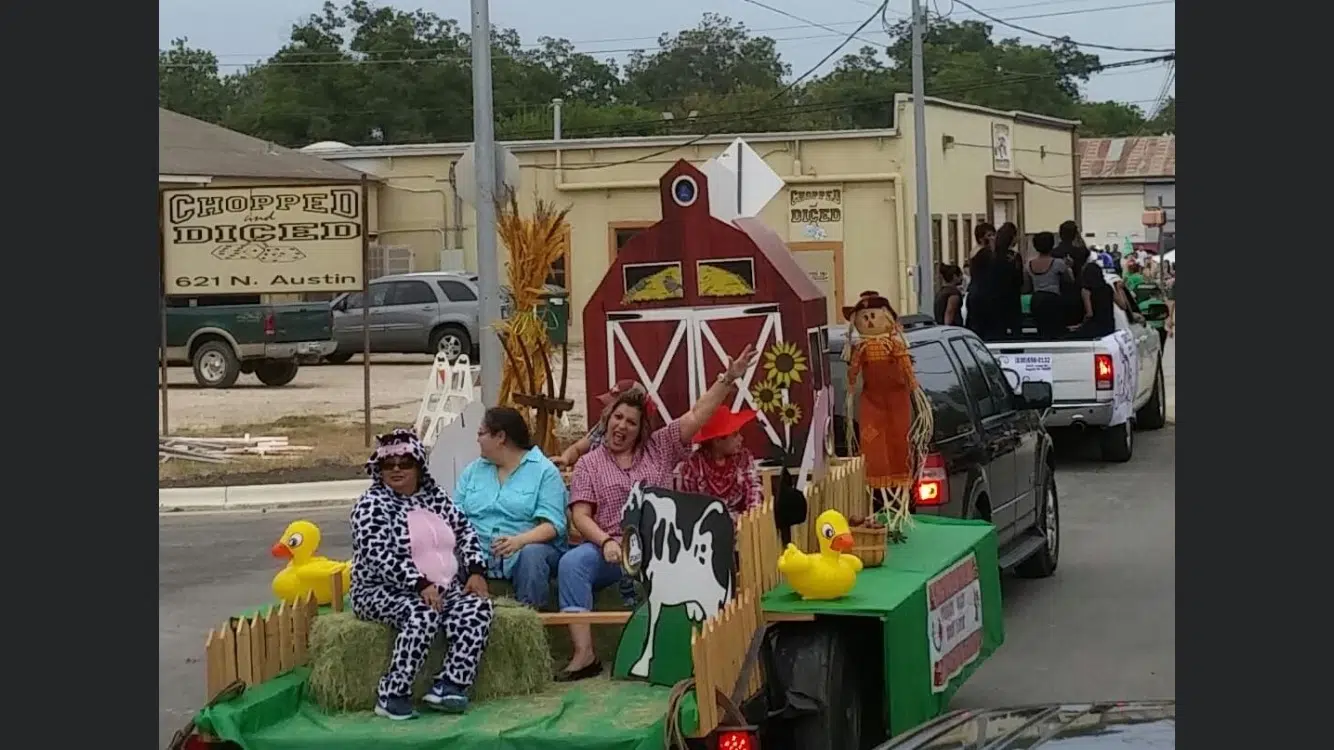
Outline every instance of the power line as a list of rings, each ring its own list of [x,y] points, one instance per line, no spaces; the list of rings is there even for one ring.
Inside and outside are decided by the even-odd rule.
[[[786,85],[771,97],[770,102],[776,102],[785,96],[826,62],[838,53],[864,29],[879,17],[888,4],[889,0],[884,0],[869,17],[850,34],[807,71]],[[680,145],[672,146],[644,156],[616,163],[601,165],[579,165],[567,168],[571,171],[575,171],[636,163],[649,160],[701,141],[709,137],[713,133],[704,133]]]
[[[646,161],[699,142],[721,132],[740,132],[739,124],[779,114],[812,114],[842,110],[865,105],[890,104],[895,100],[893,95],[887,97],[877,97],[841,100],[836,102],[769,106],[749,110],[703,114],[689,120],[687,124],[694,126],[707,126],[708,130],[683,142],[634,159],[609,163],[565,166],[565,170],[578,171],[616,166]],[[998,86],[1059,78],[1059,73],[1012,73],[995,80],[979,81],[936,89],[932,96],[949,96]],[[667,121],[658,118],[619,122],[604,126],[565,128],[564,133],[590,137],[605,134],[615,135],[619,132],[663,124]],[[1174,56],[1165,56],[1123,61],[1100,66],[1108,69],[1127,68],[1164,62]],[[550,134],[549,129],[548,128],[511,131],[506,135],[508,140],[540,139]],[[550,170],[556,167],[534,164],[532,168]],[[469,139],[468,133],[460,133],[457,140]]]
[[[1093,49],[1101,49],[1113,51],[1150,53],[1163,53],[1175,51],[1170,49],[1152,48],[1140,48],[1116,46],[1074,41],[1067,36],[1055,36],[1014,24],[1004,19],[998,18],[976,8],[964,0],[952,0],[978,15],[999,25],[1032,35],[1060,42],[1065,42],[1075,46]]]
[[[442,55],[439,50],[416,48],[393,48],[372,51],[378,55],[394,54],[400,57],[344,59],[287,59],[292,57],[343,56],[349,53],[341,51],[307,51],[293,50],[281,51],[284,59],[238,63],[217,62],[217,68],[311,67],[402,64],[407,65],[421,65],[471,61],[470,55]],[[1135,3],[1021,16],[1008,19],[997,19],[975,10],[980,15],[994,22],[1043,39],[1067,41],[1078,46],[1119,51],[1142,52],[1164,52],[1170,50],[1117,47],[1076,42],[1015,26],[1008,21],[1097,13],[1169,4],[1174,4],[1176,0],[1147,0]],[[826,24],[808,20],[756,0],[741,0],[802,22],[802,25],[778,27],[751,32],[813,28],[828,30],[835,33],[773,38],[777,42],[811,41],[846,36],[834,27],[850,25],[858,22],[838,22]],[[648,46],[587,50],[574,49],[572,53],[590,56],[623,54],[651,51]],[[869,40],[859,34],[891,34],[888,28],[877,31],[866,31],[862,30],[852,37],[877,46],[884,46],[887,40]],[[198,63],[160,63],[160,67],[170,69],[203,67]],[[493,55],[493,60],[527,60],[523,55]],[[243,57],[241,53],[214,54],[214,58]],[[648,37],[599,40],[605,42],[640,40]],[[524,45],[524,51],[540,51],[542,45]],[[958,3],[972,10],[966,3]]]

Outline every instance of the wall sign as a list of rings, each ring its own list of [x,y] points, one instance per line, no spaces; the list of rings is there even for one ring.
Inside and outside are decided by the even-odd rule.
[[[818,186],[789,187],[789,242],[830,241],[843,241],[843,187],[840,183]]]
[[[1009,123],[992,123],[992,132],[993,172],[1010,172],[1012,168],[1012,152],[1011,129]]]
[[[358,186],[324,186],[273,186],[246,188],[162,190],[162,208],[165,287],[167,295],[199,295],[334,292],[362,289],[364,227],[362,189]]]

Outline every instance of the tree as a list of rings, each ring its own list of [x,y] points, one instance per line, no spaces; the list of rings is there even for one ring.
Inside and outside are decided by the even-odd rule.
[[[552,98],[563,99],[563,135],[580,137],[883,127],[893,124],[893,95],[910,90],[910,29],[905,21],[891,28],[888,48],[866,46],[840,59],[828,73],[795,87],[771,37],[753,35],[745,26],[721,15],[705,14],[697,27],[659,37],[656,50],[633,53],[623,67],[578,51],[569,40],[544,37],[527,46],[511,28],[492,30],[493,100],[499,138],[547,139],[553,132]],[[472,140],[471,36],[455,21],[421,10],[407,12],[361,0],[350,0],[340,7],[331,2],[292,27],[288,42],[267,60],[235,75],[221,75],[215,55],[178,40],[159,54],[159,101],[162,106],[291,147],[329,139],[355,144]],[[989,107],[1081,119],[1083,134],[1125,135],[1169,132],[1174,129],[1174,99],[1146,124],[1144,112],[1119,102],[1084,102],[1078,87],[1099,69],[1099,60],[1064,40],[1033,47],[1012,39],[993,39],[989,23],[932,18],[925,37],[925,75],[928,95]]]
[[[631,55],[625,69],[625,90],[628,97],[640,105],[652,103],[665,104],[682,100],[691,95],[721,98],[745,90],[778,91],[782,86],[782,80],[790,71],[777,52],[775,40],[769,37],[752,37],[743,24],[713,13],[706,13],[697,27],[679,32],[674,36],[664,34],[658,38],[658,50],[648,53],[637,51]]]
[[[227,83],[219,75],[218,59],[212,52],[189,47],[187,39],[174,39],[169,50],[159,51],[159,106],[189,116],[215,123],[222,121],[230,106],[232,93]]]
[[[1168,98],[1155,116],[1148,124],[1148,129],[1155,134],[1175,134],[1175,96]]]
[[[1083,102],[1079,106],[1076,116],[1080,121],[1079,134],[1084,137],[1127,137],[1136,135],[1142,132],[1146,124],[1144,112],[1137,106],[1115,101]]]

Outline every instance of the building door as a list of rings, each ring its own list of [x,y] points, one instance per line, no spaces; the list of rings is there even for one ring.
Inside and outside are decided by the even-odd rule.
[[[1018,223],[1017,200],[1017,196],[1008,196],[996,195],[993,200],[993,207],[994,225],[998,228],[1006,222],[1013,222]]]
[[[774,424],[755,402],[750,387],[764,379],[763,353],[784,339],[778,304],[751,305],[694,308],[692,328],[695,366],[693,370],[696,392],[703,393],[725,369],[728,358],[737,354],[748,343],[762,354],[757,362],[736,385],[736,395],[728,407],[735,410],[744,403],[759,411],[757,423],[773,444],[790,445],[790,428]],[[808,370],[807,379],[813,375]]]
[[[694,349],[690,333],[692,318],[690,309],[664,309],[633,312],[610,312],[606,317],[608,383],[612,385],[623,379],[634,380],[644,385],[649,397],[665,421],[671,421],[683,415],[699,397],[698,382],[692,375],[696,370]]]

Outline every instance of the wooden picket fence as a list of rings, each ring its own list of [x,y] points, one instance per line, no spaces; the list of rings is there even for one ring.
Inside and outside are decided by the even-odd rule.
[[[233,618],[219,628],[208,633],[205,644],[205,669],[208,700],[211,700],[236,679],[253,686],[307,662],[307,648],[310,625],[319,610],[314,595],[310,594],[303,600],[282,603],[247,618]]]
[[[855,516],[868,517],[872,512],[872,500],[865,478],[865,465],[863,457],[855,457],[841,461],[827,469],[823,476],[809,483],[805,491],[808,507],[807,522],[793,528],[793,542],[807,552],[819,549],[818,531],[813,521],[826,510],[835,509],[848,518]]]
[[[718,727],[723,717],[714,697],[718,691],[731,698],[739,685],[743,663],[754,637],[764,626],[764,618],[759,595],[752,589],[743,588],[738,595],[728,602],[721,611],[708,619],[691,637],[691,648],[699,721],[696,736],[703,737]],[[763,686],[763,676],[759,664],[754,664],[741,690],[743,699],[755,695]]]
[[[781,553],[774,517],[774,505],[771,498],[741,514],[737,519],[735,540],[738,558],[737,591],[751,590],[758,597],[775,587],[780,580],[777,568],[777,560]]]

